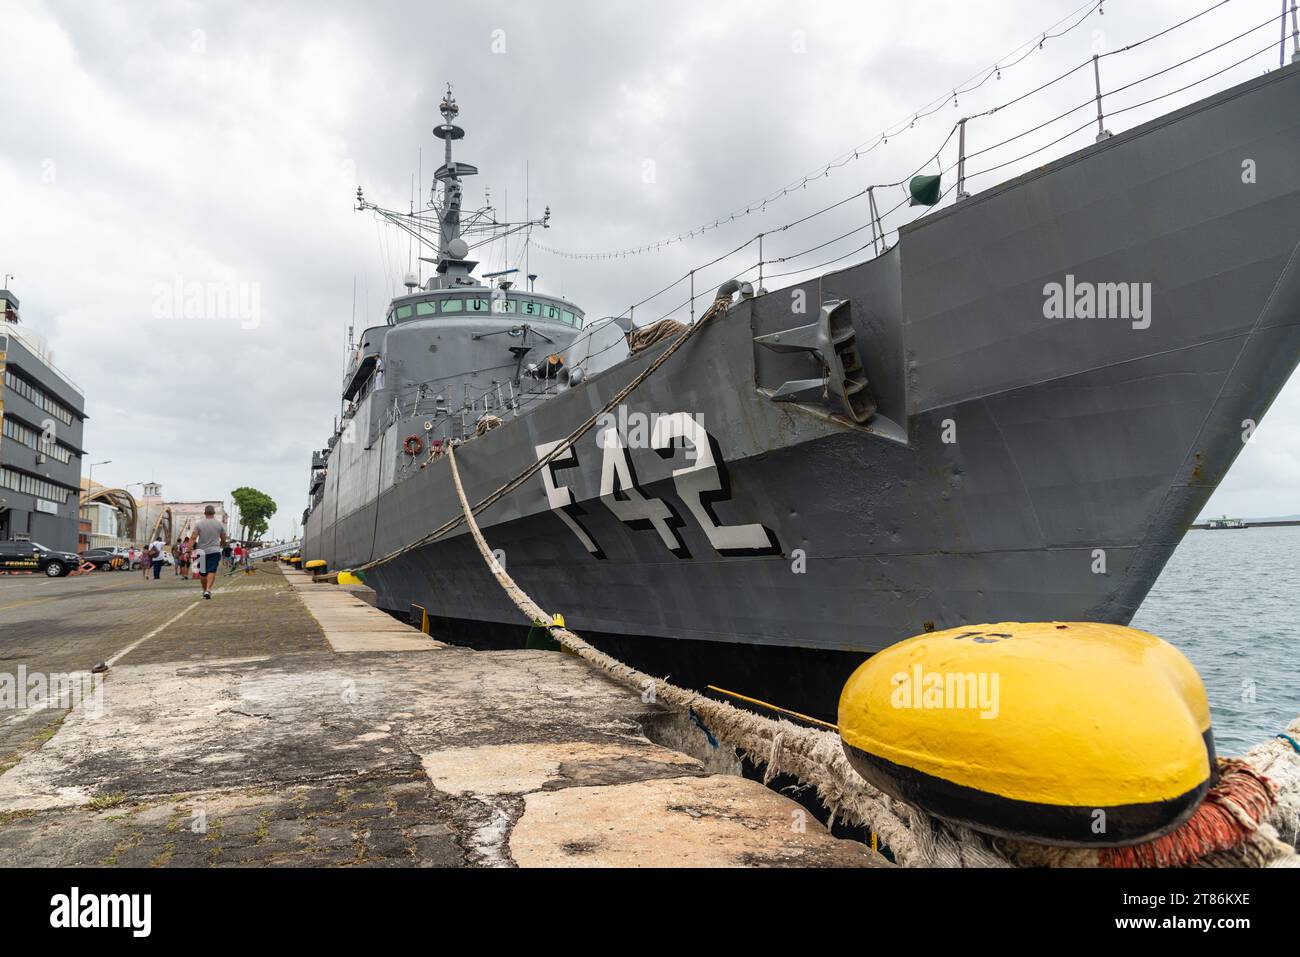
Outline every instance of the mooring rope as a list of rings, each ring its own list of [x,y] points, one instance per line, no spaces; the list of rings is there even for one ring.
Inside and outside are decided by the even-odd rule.
[[[1219,759],[1220,779],[1186,823],[1163,837],[1136,846],[1106,849],[1099,853],[1099,864],[1104,867],[1186,866],[1217,852],[1233,852],[1232,861],[1239,866],[1256,860],[1256,856],[1268,846],[1249,841],[1267,820],[1276,803],[1276,789],[1272,782],[1241,759]]]
[[[646,326],[635,328],[627,333],[625,337],[629,349],[634,355],[665,340],[680,335],[688,329],[687,325],[677,320],[669,318],[665,318]]]
[[[922,813],[892,800],[863,781],[847,761],[837,735],[759,716],[641,672],[596,649],[570,630],[552,625],[551,634],[565,649],[642,694],[652,690],[654,699],[699,717],[717,739],[737,748],[758,765],[766,765],[768,779],[778,773],[790,773],[804,783],[813,785],[833,817],[866,826],[879,834],[901,864],[929,864],[905,818],[915,823]],[[453,448],[449,446],[447,456],[455,489],[463,511],[463,518],[488,568],[516,607],[534,623],[548,624],[552,619],[506,572],[487,544],[466,497]]]
[[[1294,738],[1300,737],[1300,716],[1280,734],[1249,749],[1243,757],[1256,772],[1267,777],[1275,787],[1277,802],[1268,821],[1278,833],[1280,839],[1294,848],[1300,849],[1300,750],[1293,747]]]
[[[464,491],[453,446],[447,446],[447,460],[464,521],[488,569],[517,608],[534,623],[549,627],[552,637],[564,648],[642,695],[651,690],[654,699],[693,716],[708,735],[735,748],[757,766],[764,766],[763,783],[784,772],[813,787],[830,814],[828,830],[837,819],[871,828],[880,837],[903,866],[1001,867],[1028,865],[1138,867],[1202,864],[1213,866],[1271,866],[1296,864],[1297,809],[1300,805],[1300,756],[1283,744],[1280,736],[1250,750],[1245,759],[1221,759],[1222,778],[1193,818],[1166,837],[1131,848],[1104,850],[1070,850],[1005,839],[993,839],[960,825],[936,819],[875,789],[859,776],[846,759],[838,735],[756,715],[640,671],[599,650],[565,627],[549,624],[551,617],[513,580],[488,546]],[[1300,718],[1292,727],[1300,731]]]

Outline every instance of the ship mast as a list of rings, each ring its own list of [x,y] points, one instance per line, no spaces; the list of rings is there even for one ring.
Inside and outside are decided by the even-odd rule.
[[[454,161],[452,157],[452,142],[464,138],[464,129],[452,122],[460,114],[450,84],[440,104],[440,112],[445,122],[433,129],[433,134],[445,142],[445,154],[444,165],[435,172],[434,179],[443,185],[443,201],[439,217],[440,225],[440,243],[438,253],[439,272],[444,272],[452,259],[460,259],[464,256],[449,256],[452,242],[461,236],[460,218],[463,194],[462,176],[478,174],[478,167]]]
[[[359,211],[371,211],[410,235],[422,245],[433,249],[434,242],[423,230],[437,228],[436,257],[420,257],[422,261],[435,264],[437,275],[429,281],[427,289],[442,289],[478,285],[471,272],[479,263],[467,258],[472,249],[536,226],[549,228],[549,205],[540,219],[514,223],[497,221],[492,205],[468,212],[463,219],[463,177],[478,174],[477,167],[453,159],[452,142],[464,138],[465,130],[454,122],[460,112],[449,84],[439,106],[443,122],[432,129],[433,134],[444,141],[444,163],[435,173],[428,211],[403,212],[382,207],[367,200],[361,187],[357,188],[355,208]],[[440,202],[436,183],[442,186]],[[476,237],[476,242],[469,243],[469,237]]]

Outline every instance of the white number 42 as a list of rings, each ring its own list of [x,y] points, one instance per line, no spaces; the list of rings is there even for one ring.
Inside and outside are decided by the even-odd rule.
[[[696,419],[684,412],[655,416],[650,445],[663,457],[672,457],[679,445],[689,446],[686,465],[672,471],[675,490],[714,550],[723,555],[780,555],[781,548],[774,532],[760,524],[727,525],[719,521],[713,506],[731,498],[727,472],[714,440]],[[686,524],[668,502],[641,491],[632,462],[617,429],[611,426],[598,436],[598,445],[602,450],[600,499],[615,517],[632,529],[654,531],[667,550],[681,559],[691,556],[678,531]],[[581,520],[585,512],[575,501],[571,489],[557,480],[556,470],[575,468],[580,463],[571,447],[559,453],[540,471],[550,508],[564,521],[591,555],[604,559],[605,553]],[[545,457],[562,443],[552,442],[536,446],[538,459]]]

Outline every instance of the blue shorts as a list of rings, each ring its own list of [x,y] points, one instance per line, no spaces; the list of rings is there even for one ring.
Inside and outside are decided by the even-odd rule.
[[[215,550],[203,556],[205,573],[210,574],[216,573],[219,569],[221,558],[221,554],[219,550]]]

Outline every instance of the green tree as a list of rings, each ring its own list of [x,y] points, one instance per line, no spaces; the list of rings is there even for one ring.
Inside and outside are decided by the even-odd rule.
[[[268,528],[270,519],[277,510],[277,505],[267,494],[251,487],[241,487],[232,491],[231,495],[239,510],[242,532],[241,541],[259,540]]]

